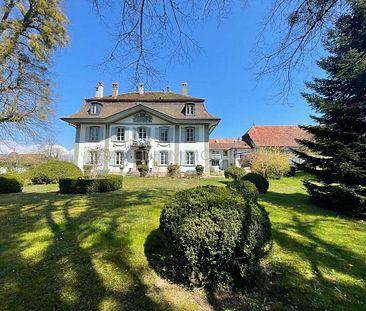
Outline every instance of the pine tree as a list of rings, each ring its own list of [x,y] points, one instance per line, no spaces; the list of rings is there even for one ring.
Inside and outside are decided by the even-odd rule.
[[[315,176],[304,183],[310,195],[328,207],[356,217],[366,218],[366,4],[362,1],[353,1],[350,12],[338,18],[334,29],[330,30],[325,45],[329,55],[318,62],[319,67],[326,72],[326,78],[315,78],[305,85],[313,92],[302,94],[316,114],[311,117],[317,125],[303,127],[313,138],[308,140],[300,140],[306,151],[299,151],[295,152],[305,161],[299,167]]]

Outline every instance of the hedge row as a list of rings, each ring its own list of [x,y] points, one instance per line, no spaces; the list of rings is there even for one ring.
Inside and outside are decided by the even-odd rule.
[[[6,193],[12,193],[21,192],[22,190],[23,185],[23,181],[15,176],[9,175],[7,175],[3,174],[5,175],[0,175],[0,192],[1,194]]]
[[[59,187],[60,193],[65,194],[77,194],[84,193],[103,192],[114,191],[122,188],[123,180],[123,176],[110,176],[106,177],[93,179],[79,178],[61,178],[59,181]]]

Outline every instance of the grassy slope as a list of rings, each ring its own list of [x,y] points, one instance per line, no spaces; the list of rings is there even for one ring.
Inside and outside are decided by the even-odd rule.
[[[144,243],[147,236],[158,224],[161,207],[170,195],[175,191],[201,184],[221,184],[219,179],[174,180],[166,178],[127,178],[122,192],[78,196],[58,195],[56,186],[28,186],[22,194],[0,195],[0,310],[71,310],[170,310],[204,310],[217,309],[217,305],[200,290],[190,291],[162,280],[148,267],[144,252]],[[278,301],[278,307],[296,305],[301,309],[366,310],[365,286],[366,256],[366,224],[352,220],[340,218],[335,214],[314,207],[300,188],[302,184],[297,177],[273,182],[269,193],[261,197],[261,202],[269,210],[273,228],[274,249],[264,264],[276,272],[276,283],[281,290],[274,293],[272,299]],[[252,304],[263,305],[263,298],[254,296]]]

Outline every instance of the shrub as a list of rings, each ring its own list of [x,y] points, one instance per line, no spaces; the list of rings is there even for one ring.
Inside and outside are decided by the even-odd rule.
[[[227,184],[227,188],[228,187],[237,191],[246,198],[255,201],[257,201],[259,194],[258,190],[254,183],[251,182],[247,180],[241,179],[237,179]]]
[[[278,149],[259,149],[253,153],[249,156],[249,160],[252,172],[257,173],[268,178],[273,178],[278,179],[284,176],[290,169],[289,154]]]
[[[226,178],[230,178],[237,179],[244,176],[246,173],[245,169],[233,166],[229,166],[231,167],[226,168],[224,172],[225,179]]]
[[[178,176],[180,172],[180,168],[179,164],[169,164],[167,170],[168,168],[168,176],[172,177],[176,177]]]
[[[81,178],[61,178],[59,181],[59,185],[60,193],[65,194],[77,194],[82,193],[101,192],[114,191],[122,188],[123,178],[122,176],[107,176],[107,177],[91,179]]]
[[[21,192],[22,190],[23,184],[22,180],[21,180],[15,176],[14,176],[10,174],[3,174],[5,175],[0,175],[0,192],[1,194],[6,193],[12,193]]]
[[[267,179],[261,175],[256,173],[247,173],[243,178],[243,180],[247,180],[253,183],[257,188],[259,193],[262,194],[263,194],[267,192],[269,187],[269,183]]]
[[[71,163],[65,161],[55,160],[51,160],[41,164],[33,168],[30,173],[32,184],[48,184],[57,183],[60,178],[65,178],[82,177],[82,172],[79,167]]]
[[[84,176],[88,178],[92,177],[93,173],[93,165],[87,164],[83,166]]]
[[[296,167],[293,165],[291,165],[289,170],[290,171],[286,172],[285,176],[288,177],[292,177],[296,175]]]
[[[204,171],[204,166],[199,164],[195,166],[197,167],[195,168],[198,176],[202,176]]]
[[[141,164],[137,166],[137,168],[139,172],[141,177],[145,177],[147,174],[149,169],[147,165],[145,164]]]
[[[237,281],[251,283],[259,268],[260,260],[265,256],[270,240],[270,224],[267,212],[255,202],[246,199],[237,192],[228,188],[213,186],[202,186],[176,193],[165,206],[161,214],[159,229],[163,236],[162,243],[167,243],[162,248],[171,251],[172,256],[177,262],[175,267],[168,264],[166,268],[176,272],[180,281],[191,286],[225,286]]]

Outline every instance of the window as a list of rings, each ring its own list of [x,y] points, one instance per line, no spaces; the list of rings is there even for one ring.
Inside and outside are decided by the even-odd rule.
[[[217,150],[212,150],[212,155],[218,155],[221,153]]]
[[[214,166],[219,166],[220,162],[219,164],[219,160],[213,159],[211,161],[211,165]]]
[[[191,127],[187,128],[186,129],[186,142],[194,142],[194,137],[195,131],[194,131],[195,129]]]
[[[169,129],[167,128],[160,128],[160,138],[159,136],[160,141],[167,142],[168,140],[168,133]]]
[[[161,151],[160,154],[160,165],[168,165],[168,152],[166,151]]]
[[[99,136],[100,128],[95,126],[91,126],[93,127],[90,127],[89,138],[90,136],[90,141],[93,142],[99,141]]]
[[[89,111],[90,115],[96,115],[100,113],[101,108],[101,104],[97,103],[93,102],[95,103],[91,103],[91,106]]]
[[[223,150],[223,155],[226,156],[228,156],[228,151],[226,149],[224,152]]]
[[[90,151],[89,156],[89,164],[96,165],[98,164],[98,152],[96,151]]]
[[[115,154],[115,163],[116,165],[120,165],[123,164],[123,152],[119,151],[118,150]]]
[[[119,141],[124,141],[125,139],[125,129],[122,127],[117,127],[116,130],[116,140]]]
[[[186,104],[186,115],[194,115],[194,104]]]
[[[147,137],[147,132],[146,128],[139,128],[138,131],[138,138],[141,139],[146,139]]]
[[[186,152],[186,164],[189,165],[193,165],[195,164],[194,153],[195,152],[188,151],[190,152]]]

